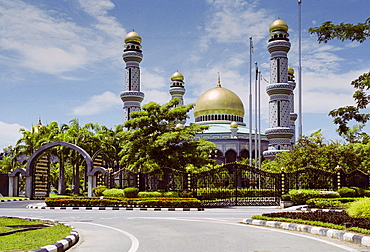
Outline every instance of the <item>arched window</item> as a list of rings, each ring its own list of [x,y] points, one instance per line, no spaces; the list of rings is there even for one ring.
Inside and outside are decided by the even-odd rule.
[[[225,153],[226,159],[226,163],[228,163],[235,162],[236,160],[236,156],[237,156],[235,151],[233,150],[229,150]]]
[[[245,149],[243,149],[240,154],[240,157],[244,159],[249,157],[249,151],[248,151]]]

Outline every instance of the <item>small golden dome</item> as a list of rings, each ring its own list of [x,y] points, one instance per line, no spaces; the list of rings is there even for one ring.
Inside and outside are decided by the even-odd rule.
[[[230,128],[238,128],[238,123],[234,121],[230,124]]]
[[[288,30],[288,26],[286,22],[278,18],[278,19],[273,22],[270,26],[269,29],[270,33],[271,33],[275,31],[283,31],[287,32]]]
[[[294,75],[294,69],[290,66],[288,66],[288,74]]]
[[[176,71],[176,72],[172,74],[171,79],[171,81],[183,81],[184,79],[184,77],[180,72]]]
[[[125,43],[134,42],[141,44],[142,40],[139,34],[134,31],[132,31],[128,33],[125,37],[124,41]]]
[[[194,112],[194,116],[196,117],[204,115],[213,115],[217,114],[234,115],[244,117],[244,107],[242,102],[238,96],[233,92],[229,90],[224,88],[219,84],[218,86],[203,93],[198,99],[195,104]]]

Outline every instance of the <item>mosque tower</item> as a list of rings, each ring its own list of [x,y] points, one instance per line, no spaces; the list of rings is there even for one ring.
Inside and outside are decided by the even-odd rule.
[[[176,106],[179,106],[184,105],[184,101],[183,97],[185,93],[184,81],[184,77],[180,72],[176,71],[176,72],[172,74],[171,79],[170,87],[169,92],[171,96],[171,99],[178,98],[180,99],[180,103]],[[183,126],[186,122],[186,120],[182,120],[177,122],[178,127]]]
[[[180,98],[181,101],[179,105],[177,106],[180,106],[184,104],[183,95],[184,97],[185,92],[184,81],[184,77],[180,72],[176,71],[176,72],[172,74],[171,79],[171,85],[169,91],[172,97],[170,98]]]
[[[140,67],[139,65],[142,60],[143,56],[141,49],[142,48],[141,44],[142,40],[139,34],[133,31],[126,35],[124,40],[125,44],[123,54],[123,59],[126,63],[125,78],[125,91],[121,92],[120,97],[124,104],[123,109],[123,123],[130,119],[130,113],[133,111],[139,111],[141,108],[141,103],[144,98],[144,93],[140,91]]]
[[[294,111],[294,92],[292,91],[291,95],[290,96],[291,109],[290,110],[290,127],[295,133],[295,122],[297,118],[297,114]],[[290,66],[288,66],[288,83],[292,86],[292,90],[293,90],[295,89],[296,85],[294,77],[294,69]],[[295,134],[294,134],[291,140],[292,145],[296,144],[295,143]]]
[[[291,141],[294,135],[294,131],[291,127],[291,96],[293,89],[292,85],[288,82],[288,61],[287,54],[289,51],[291,45],[288,38],[288,26],[282,19],[277,19],[271,24],[269,29],[270,33],[267,49],[271,55],[270,62],[270,84],[267,86],[266,91],[270,98],[269,103],[269,128],[265,130],[266,137],[269,139],[269,143],[268,150],[263,153],[264,157],[273,160],[277,154],[293,149]]]

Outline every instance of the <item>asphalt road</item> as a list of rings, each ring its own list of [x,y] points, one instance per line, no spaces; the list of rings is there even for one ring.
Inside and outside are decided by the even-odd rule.
[[[271,228],[252,226],[239,223],[244,219],[264,212],[281,211],[274,207],[243,207],[208,209],[204,211],[192,211],[188,212],[178,211],[151,211],[97,210],[48,210],[26,209],[25,206],[36,201],[27,201],[25,202],[8,202],[0,203],[0,216],[7,216],[30,217],[36,218],[51,219],[68,223],[77,229],[80,235],[80,242],[69,251],[105,251],[117,251],[170,252],[179,251],[183,252],[210,251],[214,252],[223,251],[253,251],[257,252],[276,251],[300,251],[304,252],[323,251],[327,252],[350,251],[370,251],[368,248],[332,239],[303,233],[287,231]]]

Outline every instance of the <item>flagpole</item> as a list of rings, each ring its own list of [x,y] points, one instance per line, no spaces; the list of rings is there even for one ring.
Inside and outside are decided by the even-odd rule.
[[[261,73],[262,72],[258,71],[258,107],[258,149],[259,153],[258,158],[258,168],[261,168],[261,94],[260,90],[261,78]]]
[[[255,99],[255,127],[254,142],[255,160],[255,166],[258,167],[257,161],[258,143],[258,137],[257,133],[258,129],[258,96],[257,92],[258,72],[258,64],[259,63],[255,62]]]
[[[250,37],[250,67],[249,65],[250,74],[249,93],[249,164],[251,167],[252,163],[252,58],[253,44],[252,37]]]
[[[298,76],[298,104],[299,109],[298,112],[298,138],[299,140],[302,136],[302,69],[301,52],[302,48],[301,33],[301,5],[302,1],[300,0],[298,0],[298,28],[299,46],[298,44],[299,50],[299,57]]]

